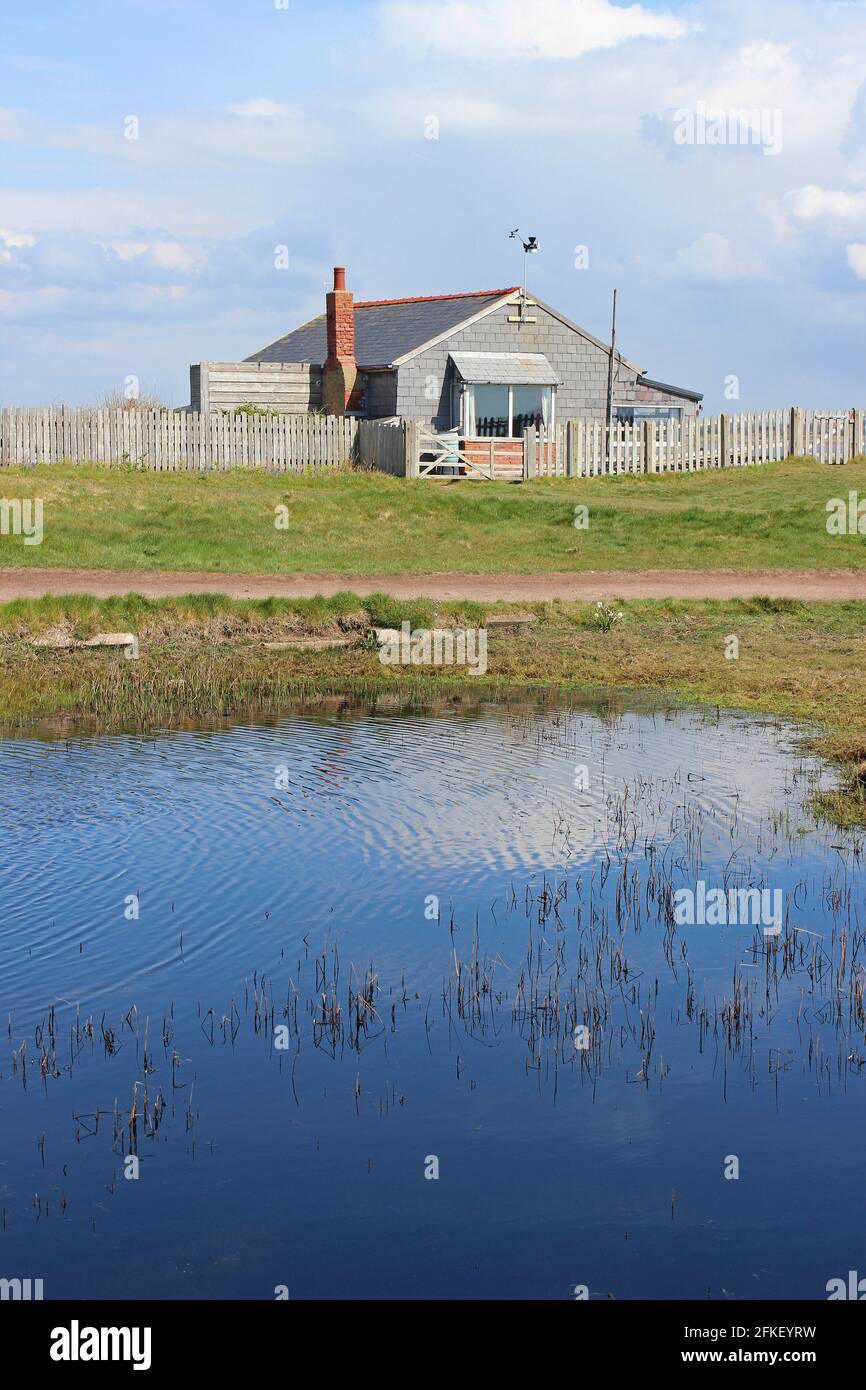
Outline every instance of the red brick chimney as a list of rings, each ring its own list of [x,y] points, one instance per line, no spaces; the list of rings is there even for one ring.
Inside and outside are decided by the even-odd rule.
[[[345,288],[345,267],[334,267],[334,289],[326,295],[327,355],[323,372],[323,406],[328,414],[343,415],[356,392],[358,372],[355,357],[355,340],[353,294]]]

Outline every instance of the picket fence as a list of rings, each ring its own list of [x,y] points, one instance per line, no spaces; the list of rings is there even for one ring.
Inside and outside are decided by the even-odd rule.
[[[253,415],[129,409],[50,409],[0,409],[0,467],[66,462],[124,465],[157,471],[259,469],[278,473],[356,465],[410,478],[465,470],[469,476],[513,480],[538,476],[663,473],[758,465],[792,456],[811,455],[823,463],[838,464],[866,453],[866,411],[819,412],[794,408],[782,411],[613,424],[608,445],[606,424],[582,419],[562,421],[550,435],[529,428],[522,440],[460,439],[452,432],[436,436],[412,421],[379,422],[310,414]]]
[[[130,409],[75,409],[55,407],[40,409],[0,409],[0,466],[23,466],[64,462],[79,463],[125,464],[158,471],[197,470],[224,470],[237,467],[258,468],[275,472],[300,472],[307,468],[337,467],[356,461],[358,422],[353,418],[295,414],[265,416]]]
[[[834,412],[809,411],[795,407],[790,410],[733,415],[687,417],[682,420],[649,420],[613,424],[608,450],[606,424],[596,421],[572,420],[561,423],[552,435],[529,429],[524,440],[524,476],[594,476],[603,474],[684,472],[707,469],[751,466],[792,457],[812,456],[822,463],[841,464],[866,453],[866,412],[858,409]]]

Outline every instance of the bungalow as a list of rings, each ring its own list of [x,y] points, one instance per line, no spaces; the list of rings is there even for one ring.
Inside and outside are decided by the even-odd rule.
[[[553,307],[525,295],[519,287],[354,303],[341,266],[336,268],[324,313],[246,359],[255,372],[302,370],[308,399],[300,408],[322,405],[329,414],[354,414],[369,419],[400,417],[417,420],[436,430],[459,429],[464,436],[516,438],[530,425],[552,427],[555,419],[606,419],[610,348]],[[624,422],[643,418],[678,419],[699,411],[702,394],[648,378],[636,364],[616,352],[613,387],[614,418]]]

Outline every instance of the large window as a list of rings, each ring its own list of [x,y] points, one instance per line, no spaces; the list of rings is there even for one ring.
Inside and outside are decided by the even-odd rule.
[[[464,387],[462,420],[455,412],[453,424],[460,426],[468,437],[522,437],[524,430],[530,427],[549,429],[553,422],[553,389],[547,386],[471,384]]]

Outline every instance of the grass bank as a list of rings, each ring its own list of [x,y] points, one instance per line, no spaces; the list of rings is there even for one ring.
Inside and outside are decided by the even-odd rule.
[[[806,459],[755,467],[685,475],[540,480],[523,484],[409,481],[367,472],[276,476],[259,472],[153,474],[126,468],[54,466],[3,470],[1,487],[6,498],[43,498],[44,541],[26,546],[20,536],[0,536],[0,565],[260,573],[308,572],[335,575],[413,574],[446,571],[469,573],[531,573],[572,570],[734,568],[866,568],[866,536],[828,536],[826,527],[828,499],[857,491],[866,498],[866,459],[833,468]],[[589,508],[589,528],[575,529],[575,505]],[[276,507],[288,508],[288,529],[276,529]]]
[[[520,605],[536,621],[512,635],[489,636],[487,674],[473,678],[453,667],[386,667],[363,641],[370,625],[482,625],[489,617],[516,610],[501,604],[401,602],[384,595],[362,599],[345,592],[329,599],[238,601],[214,594],[152,601],[133,595],[107,600],[76,596],[17,601],[0,606],[0,719],[9,732],[42,720],[86,720],[101,728],[166,726],[192,720],[273,711],[293,700],[342,693],[381,697],[407,704],[471,697],[495,698],[549,691],[555,696],[603,689],[645,690],[678,700],[743,709],[810,723],[809,747],[839,764],[838,793],[823,797],[819,810],[838,823],[866,823],[866,800],[854,772],[866,758],[866,710],[862,694],[866,647],[862,604],[807,604],[791,600],[643,601],[622,605],[623,619],[608,633],[594,627],[591,605],[559,602]],[[118,651],[34,648],[33,639],[89,638],[99,631],[128,631],[139,635],[140,659],[128,660]],[[349,641],[346,647],[268,649],[265,644],[311,639]],[[739,657],[727,659],[731,636],[738,638]]]

